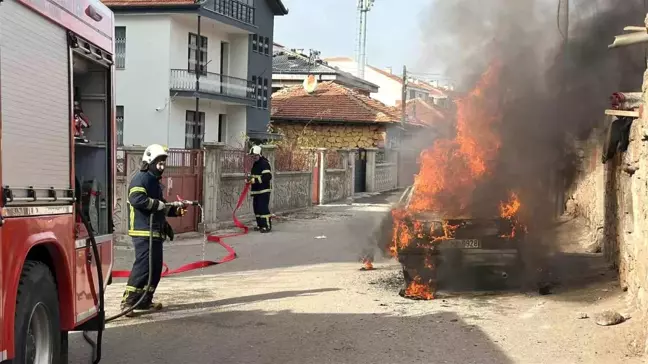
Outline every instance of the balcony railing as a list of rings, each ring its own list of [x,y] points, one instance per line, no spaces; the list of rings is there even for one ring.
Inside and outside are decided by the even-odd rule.
[[[252,25],[255,25],[255,10],[254,6],[246,4],[245,2],[237,0],[208,0],[203,4],[203,8],[233,19]]]
[[[208,72],[205,74],[201,74],[199,81],[199,92],[215,95],[221,95],[251,100],[255,100],[254,93],[254,86],[252,82],[244,79]],[[183,69],[171,69],[170,89],[174,91],[187,91],[196,92],[196,74]]]

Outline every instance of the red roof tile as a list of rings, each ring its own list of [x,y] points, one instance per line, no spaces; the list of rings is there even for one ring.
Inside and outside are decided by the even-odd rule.
[[[388,123],[400,121],[399,109],[384,104],[367,96],[358,93],[348,88],[332,82],[322,82],[313,93],[309,94],[300,86],[296,86],[279,91],[272,95],[272,118],[278,119],[358,122],[379,123],[384,122]]]
[[[437,107],[419,98],[407,101],[406,107],[407,121],[409,124],[428,127],[436,127],[447,124],[447,120],[448,116],[441,110]]]
[[[182,5],[180,6],[197,5],[196,1],[192,0],[101,0],[105,5],[109,7],[136,7],[159,6],[175,6]]]

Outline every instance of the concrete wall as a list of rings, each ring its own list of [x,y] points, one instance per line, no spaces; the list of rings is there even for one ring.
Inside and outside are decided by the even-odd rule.
[[[154,143],[165,143],[169,138],[167,126],[169,118],[168,111],[159,112],[155,109],[162,107],[169,101],[170,58],[171,18],[167,15],[118,15],[116,19],[116,26],[126,26],[126,41],[125,68],[116,70],[116,105],[124,106],[124,145],[146,145]],[[186,50],[184,54],[186,59]]]
[[[244,186],[245,173],[224,173],[222,159],[226,145],[222,143],[206,143],[204,151],[203,192],[203,203],[205,215],[204,228],[211,231],[232,223],[232,215]],[[313,199],[313,169],[299,172],[277,170],[275,162],[276,146],[266,145],[263,152],[270,162],[273,173],[271,204],[271,212],[278,213],[295,210],[311,206]],[[324,188],[321,195],[321,204],[347,200],[354,195],[355,150],[339,150],[342,160],[342,167],[337,169],[329,169],[326,165],[326,149],[320,149],[312,153],[319,153],[324,163],[321,167],[311,166],[313,168],[320,168],[320,181],[316,182]],[[113,221],[118,242],[128,241],[126,234],[128,229],[127,194],[128,184],[137,172],[144,148],[140,147],[123,147],[125,171],[116,177],[115,209]],[[367,154],[367,192],[380,192],[393,189],[396,185],[396,176],[393,172],[398,165],[392,162],[376,164],[376,149],[368,149]],[[251,198],[247,197],[236,214],[241,219],[253,217]],[[392,153],[395,161],[397,153]]]

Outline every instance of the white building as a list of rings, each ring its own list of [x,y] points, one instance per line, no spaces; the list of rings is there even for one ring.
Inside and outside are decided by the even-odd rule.
[[[116,93],[118,141],[122,145],[147,145],[153,143],[164,144],[171,148],[200,148],[203,142],[223,142],[232,146],[243,146],[247,134],[264,131],[269,121],[271,74],[264,76],[255,68],[262,68],[266,58],[269,68],[272,63],[271,45],[274,16],[287,14],[287,10],[279,0],[236,1],[222,0],[197,3],[185,0],[152,3],[135,0],[110,0],[105,2],[116,14],[115,30],[116,42]]]
[[[379,86],[378,93],[372,93],[371,97],[384,103],[390,106],[396,106],[401,104],[403,87],[402,76],[394,74],[390,68],[384,70],[368,65],[365,68],[365,75],[364,79]],[[437,99],[443,99],[448,98],[439,90],[434,88],[433,86],[417,80],[409,80],[407,86],[407,93],[406,100],[419,99],[430,100],[437,104]],[[352,74],[358,77],[357,64],[353,59],[346,57],[335,57],[333,58],[327,58],[324,60],[328,65],[339,68],[341,70]]]

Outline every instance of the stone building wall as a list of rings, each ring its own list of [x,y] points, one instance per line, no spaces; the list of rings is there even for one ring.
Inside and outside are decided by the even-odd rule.
[[[568,201],[568,211],[587,218],[592,226],[602,232],[602,240],[603,252],[610,263],[618,269],[621,286],[628,289],[628,298],[639,312],[637,319],[648,320],[648,118],[644,112],[644,117],[634,120],[631,128],[629,149],[624,153],[618,155],[604,166],[601,162],[602,143],[584,148],[583,166],[581,176],[571,192],[571,197]],[[644,105],[648,100],[648,70],[644,76]],[[612,120],[607,120],[606,126],[610,124]],[[643,341],[648,337],[645,331]],[[596,161],[596,167],[592,167],[594,162],[590,160]]]
[[[286,142],[292,142],[297,141],[296,145],[300,147],[311,148],[346,149],[381,147],[386,140],[387,134],[385,125],[372,124],[364,125],[328,125],[314,124],[306,125],[302,123],[292,123],[272,121],[272,126],[274,130],[284,135]]]

